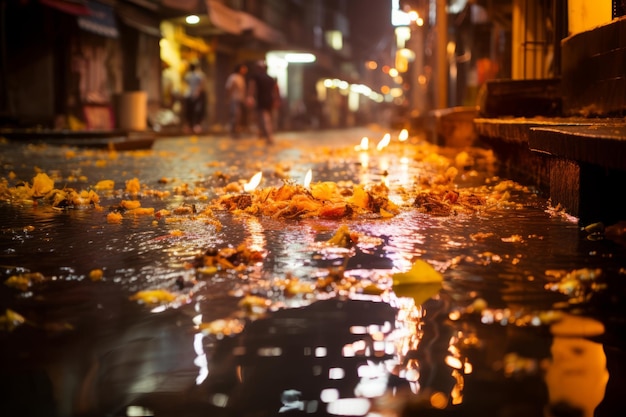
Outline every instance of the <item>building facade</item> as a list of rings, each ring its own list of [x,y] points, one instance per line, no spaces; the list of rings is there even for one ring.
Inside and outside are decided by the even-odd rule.
[[[207,107],[206,128],[211,131],[225,129],[228,118],[224,84],[235,64],[266,60],[281,89],[282,105],[280,109],[279,128],[326,127],[349,126],[364,120],[364,114],[377,114],[369,108],[383,100],[376,90],[361,86],[362,68],[352,55],[348,0],[25,0],[13,1],[3,0],[1,10],[3,22],[0,61],[0,124],[5,127],[103,130],[120,128],[122,103],[138,92],[147,110],[136,116],[146,119],[148,129],[181,122],[181,99],[185,89],[183,75],[190,62],[198,63],[207,78]],[[292,58],[299,56],[314,57],[313,62]],[[187,16],[195,16],[195,20],[187,21]]]

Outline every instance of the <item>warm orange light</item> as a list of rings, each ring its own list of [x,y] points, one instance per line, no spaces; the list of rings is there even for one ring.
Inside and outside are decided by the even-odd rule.
[[[406,129],[402,129],[399,135],[398,139],[402,142],[407,140],[408,138],[408,130]]]
[[[247,192],[253,191],[260,184],[262,177],[262,173],[261,171],[257,173],[250,179],[250,181],[245,184],[244,185],[244,191]]]
[[[379,151],[383,149],[389,145],[391,136],[390,136],[389,132],[388,134],[387,132],[379,142],[377,146],[377,150]]]
[[[308,188],[310,186],[312,179],[312,171],[313,170],[309,169],[306,174],[304,180],[304,187]]]
[[[355,146],[355,150],[358,151],[367,151],[369,147],[369,138],[367,137],[363,137],[361,140],[360,144]]]
[[[463,365],[461,361],[457,358],[452,356],[447,356],[444,360],[446,364],[452,368],[457,369],[463,369]]]
[[[373,70],[377,69],[378,65],[376,61],[368,61],[366,64],[367,69]]]
[[[386,94],[388,94],[390,91],[390,87],[386,85],[383,85],[381,88],[381,93]]]
[[[448,404],[448,400],[447,395],[441,392],[435,392],[431,395],[430,399],[430,403],[432,407],[439,409],[445,409]]]

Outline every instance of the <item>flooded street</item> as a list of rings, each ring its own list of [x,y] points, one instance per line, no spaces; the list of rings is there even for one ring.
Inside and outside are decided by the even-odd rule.
[[[285,414],[336,416],[619,416],[626,365],[624,310],[626,253],[623,231],[613,225],[581,225],[526,186],[497,176],[497,162],[487,149],[442,149],[413,136],[404,141],[393,131],[387,144],[384,130],[362,129],[278,134],[271,148],[253,138],[195,137],[158,138],[151,150],[123,151],[0,142],[1,179],[0,288],[0,414],[8,416],[273,416]],[[256,188],[246,188],[258,172],[263,174]]]

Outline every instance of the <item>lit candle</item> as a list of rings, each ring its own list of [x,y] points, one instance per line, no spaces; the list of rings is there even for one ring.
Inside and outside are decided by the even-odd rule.
[[[257,173],[250,179],[250,181],[246,183],[243,187],[245,192],[249,192],[254,190],[260,183],[262,178],[262,173],[261,171]]]
[[[389,145],[391,136],[390,135],[389,133],[386,133],[380,141],[377,146],[377,150],[380,151]]]
[[[360,144],[355,146],[355,150],[358,151],[367,151],[369,147],[369,138],[367,137],[363,137],[361,140]]]

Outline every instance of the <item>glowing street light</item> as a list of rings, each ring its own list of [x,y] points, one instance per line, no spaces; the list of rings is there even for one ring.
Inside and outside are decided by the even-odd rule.
[[[187,15],[185,19],[186,23],[193,25],[198,24],[200,20],[199,16],[195,15]]]

